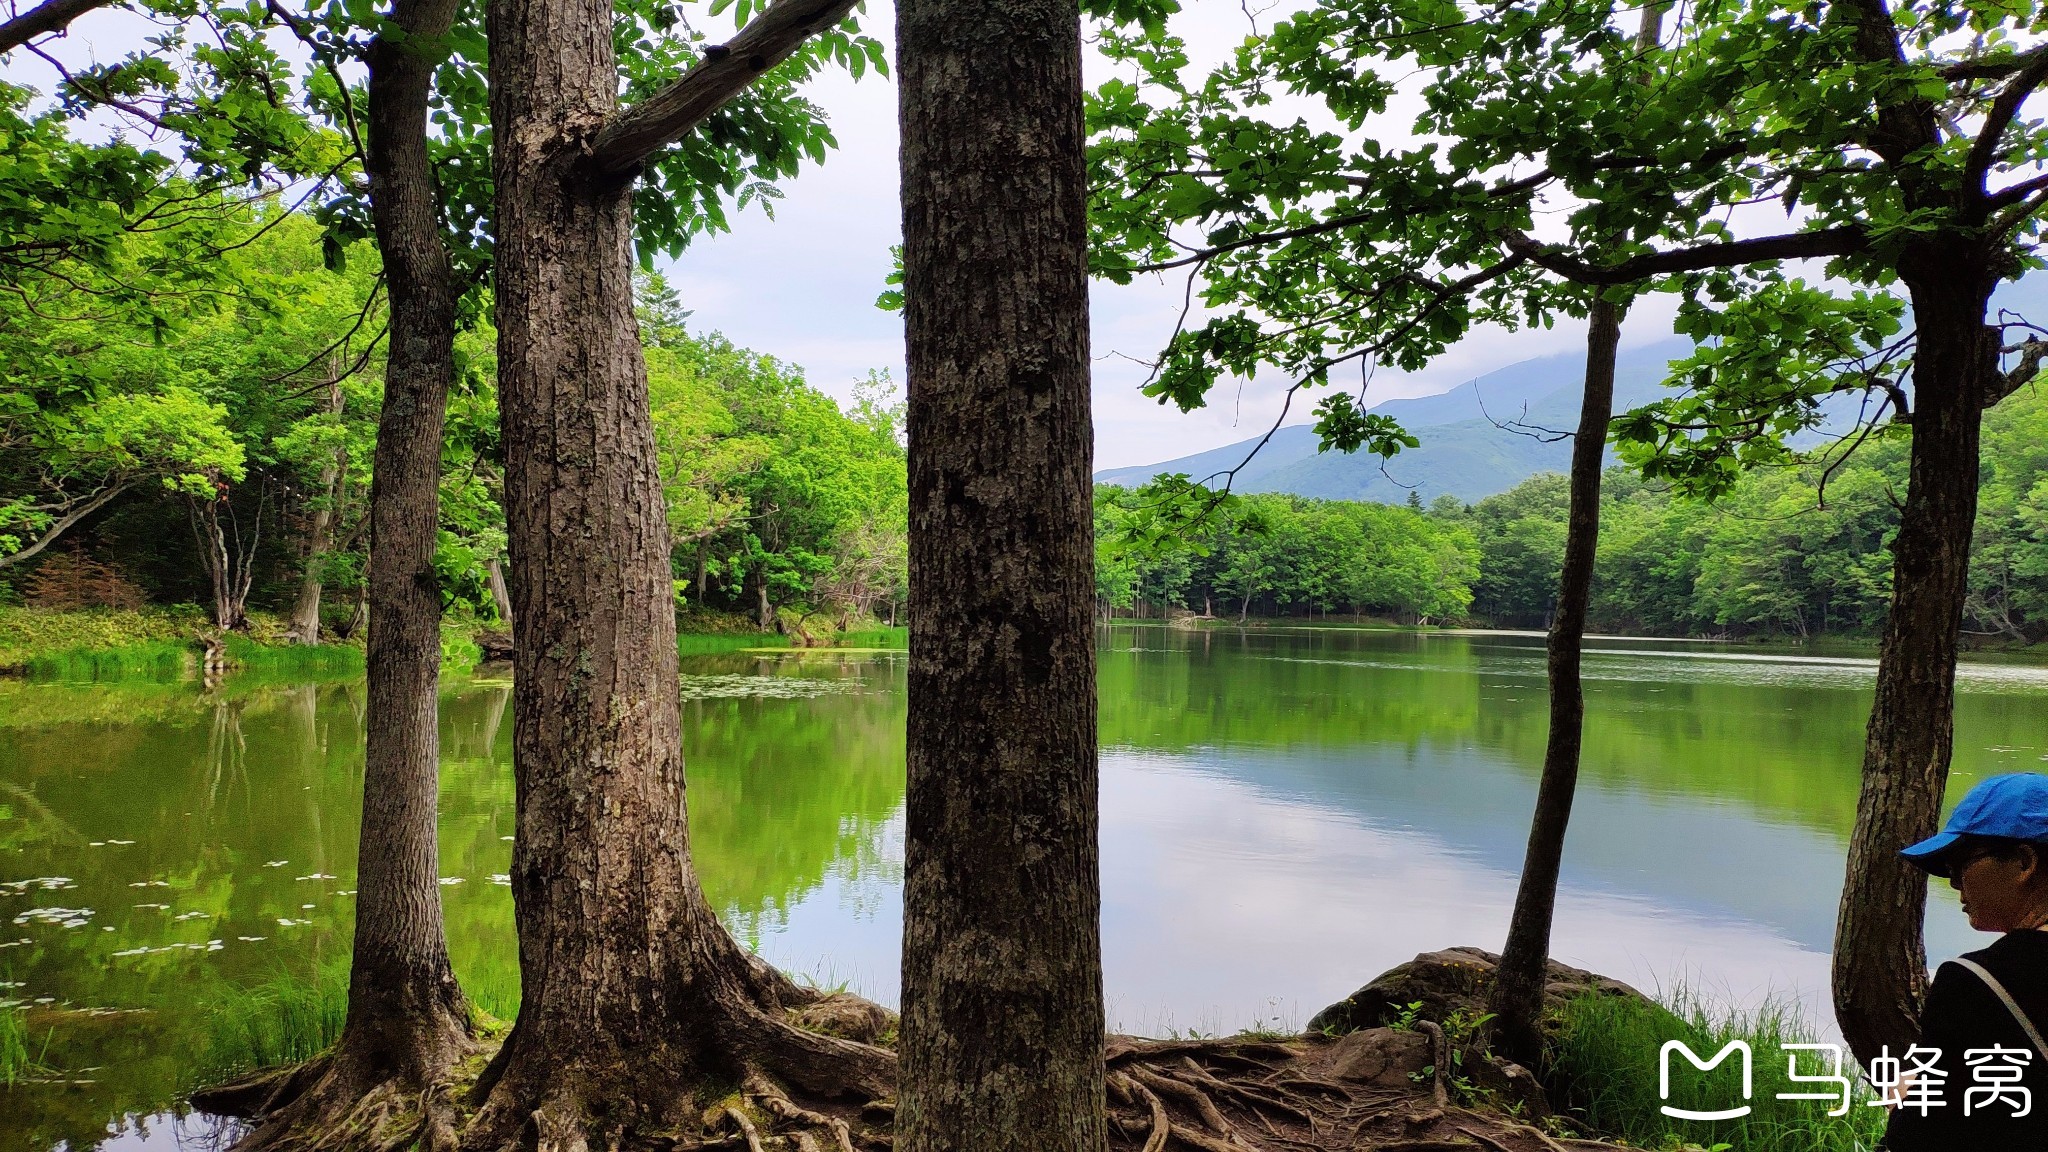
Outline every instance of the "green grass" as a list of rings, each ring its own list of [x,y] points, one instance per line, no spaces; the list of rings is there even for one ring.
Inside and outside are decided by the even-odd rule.
[[[519,972],[516,963],[500,962],[479,965],[458,975],[462,991],[475,1009],[500,1021],[509,1022],[516,1018],[520,1004],[521,989]]]
[[[308,973],[281,971],[255,986],[233,990],[207,1007],[207,1047],[201,1064],[209,1075],[228,1076],[301,1062],[327,1049],[338,1039],[346,1019],[348,970],[345,963],[325,965]]]
[[[1752,1011],[1730,1011],[1713,1005],[1681,984],[1652,1007],[1627,998],[1589,995],[1568,1002],[1550,1052],[1552,1101],[1579,1129],[1648,1149],[1725,1147],[1741,1152],[1856,1152],[1873,1146],[1885,1127],[1885,1110],[1866,1106],[1867,1092],[1855,1092],[1847,1117],[1828,1117],[1831,1104],[1821,1101],[1779,1101],[1777,1093],[1826,1091],[1826,1086],[1790,1082],[1784,1043],[1812,1043],[1818,1036],[1793,1004],[1773,998]],[[1704,1122],[1673,1119],[1659,1112],[1662,1104],[1706,1110],[1741,1104],[1738,1059],[1734,1055],[1710,1072],[1699,1071],[1680,1054],[1673,1053],[1670,1100],[1659,1097],[1659,1056],[1665,1041],[1680,1040],[1703,1059],[1712,1059],[1729,1041],[1741,1039],[1751,1045],[1754,1080],[1750,1115],[1733,1120]],[[1826,1071],[1826,1053],[1800,1052],[1800,1071],[1809,1075]],[[1856,1065],[1845,1057],[1844,1075],[1855,1081]]]
[[[44,1060],[52,1033],[48,1031],[38,1040],[27,1026],[27,1011],[19,1007],[0,1008],[0,1084],[9,1087],[31,1077],[46,1074],[51,1070]]]
[[[26,658],[19,666],[33,679],[76,681],[162,680],[179,679],[197,664],[196,652],[188,643],[171,641],[147,641],[110,649],[74,648],[40,654]]]
[[[136,610],[114,609],[83,609],[67,610],[0,606],[0,668],[24,668],[37,658],[72,657],[82,653],[188,643],[191,636],[205,624],[204,614],[192,605]]]
[[[788,636],[771,633],[678,635],[678,653],[683,656],[713,655],[758,648],[785,648],[791,646]]]
[[[232,670],[253,672],[268,676],[328,676],[360,674],[364,668],[364,654],[361,648],[339,644],[302,645],[294,644],[270,645],[229,633],[223,642]]]
[[[848,631],[835,636],[834,647],[893,649],[908,649],[908,627],[884,627]]]

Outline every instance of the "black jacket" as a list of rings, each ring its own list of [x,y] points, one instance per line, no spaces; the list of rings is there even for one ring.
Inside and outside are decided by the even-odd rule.
[[[1924,1116],[1917,1109],[1899,1108],[1891,1114],[1884,1143],[1889,1152],[2048,1152],[2048,1066],[2004,1004],[1980,977],[1956,964],[1944,963],[1937,972],[1921,1014],[1922,1045],[1942,1050],[1936,1066],[1947,1073],[1941,1096],[1946,1106],[1930,1108]],[[1993,973],[2039,1030],[2048,1033],[2048,931],[2022,931],[2005,934],[1988,948],[1965,955]],[[2025,1117],[2015,1117],[2016,1108],[2003,1101],[1984,1108],[1982,1095],[1970,1116],[1963,1115],[1967,1090],[1978,1086],[1964,1051],[1997,1045],[2034,1052],[2019,1083],[2031,1093],[2031,1110]]]

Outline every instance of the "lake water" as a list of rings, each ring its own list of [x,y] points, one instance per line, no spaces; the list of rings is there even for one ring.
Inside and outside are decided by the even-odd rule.
[[[1227,1032],[1258,1024],[1299,1027],[1321,1007],[1416,952],[1462,943],[1498,948],[1509,914],[1545,737],[1545,697],[1539,636],[1304,629],[1195,632],[1123,626],[1102,633],[1101,776],[1106,987],[1113,1027],[1141,1033]],[[166,1149],[205,1143],[207,1124],[162,1115],[209,1053],[209,1006],[234,989],[344,966],[352,907],[364,698],[361,684],[230,681],[211,692],[194,683],[95,685],[0,681],[0,997],[29,1004],[30,1048],[51,1071],[0,1093],[5,1149]],[[1797,996],[1823,1025],[1827,960],[1874,663],[1690,644],[1608,639],[1587,659],[1588,733],[1553,948],[1561,959],[1652,988],[1682,981],[1728,1003]],[[685,659],[685,732],[693,849],[711,899],[741,937],[788,971],[893,1003],[897,994],[906,654],[868,651],[751,653]],[[518,994],[506,873],[513,825],[508,681],[452,679],[443,692],[441,847],[448,929],[457,971],[479,1003],[508,1012]],[[2048,668],[1972,662],[1960,676],[1955,790],[2000,771],[2048,768]],[[1941,957],[1976,946],[1945,884],[1929,908],[1930,951]]]

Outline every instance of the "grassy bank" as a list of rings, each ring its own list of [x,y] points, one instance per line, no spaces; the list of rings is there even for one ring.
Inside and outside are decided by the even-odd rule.
[[[1553,1104],[1581,1131],[1648,1149],[1725,1148],[1749,1152],[1858,1152],[1873,1146],[1885,1127],[1885,1110],[1866,1106],[1867,1091],[1854,1091],[1847,1116],[1829,1117],[1830,1102],[1776,1099],[1779,1092],[1826,1092],[1826,1086],[1791,1081],[1784,1044],[1814,1043],[1820,1037],[1792,1004],[1771,1000],[1755,1010],[1731,1011],[1714,1006],[1681,985],[1655,1006],[1620,997],[1587,996],[1568,1003],[1551,1048]],[[1711,1071],[1699,1071],[1680,1054],[1673,1054],[1670,1099],[1659,1095],[1659,1056],[1663,1044],[1678,1039],[1708,1061],[1731,1041],[1744,1040],[1753,1052],[1753,1090],[1747,1117],[1711,1122],[1677,1120],[1661,1113],[1662,1106],[1712,1110],[1740,1104],[1740,1071],[1735,1056]],[[1825,1052],[1797,1052],[1801,1074],[1829,1073]],[[1854,1081],[1857,1071],[1851,1060],[1843,1074]]]
[[[213,632],[205,615],[193,605],[162,608],[130,609],[48,609],[0,606],[0,671],[44,679],[107,681],[176,679],[199,672],[202,662],[202,637]],[[347,644],[299,645],[285,642],[275,619],[257,617],[248,635],[230,633],[221,640],[230,668],[279,677],[322,677],[359,673],[363,666],[361,648]]]

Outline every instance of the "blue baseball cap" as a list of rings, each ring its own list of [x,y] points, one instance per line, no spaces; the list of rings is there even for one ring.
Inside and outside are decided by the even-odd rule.
[[[2037,773],[2013,773],[1987,778],[1971,788],[1953,811],[1941,832],[1901,851],[1901,855],[1936,876],[1948,876],[1947,854],[1965,835],[1981,836],[2036,843],[2048,842],[2048,775]]]

